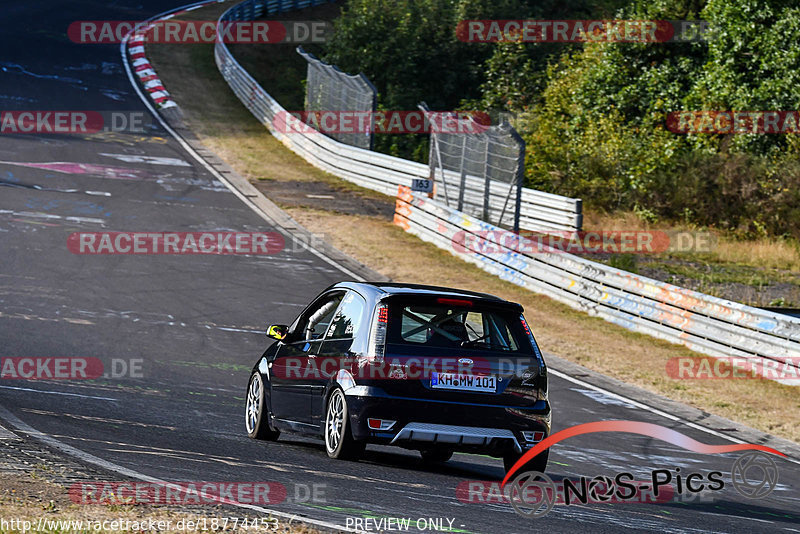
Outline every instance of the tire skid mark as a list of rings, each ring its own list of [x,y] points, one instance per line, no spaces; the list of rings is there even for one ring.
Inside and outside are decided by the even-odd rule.
[[[173,431],[179,430],[178,427],[147,423],[136,421],[117,419],[90,416],[61,412],[57,412],[27,408],[20,408],[21,411],[37,415],[43,415],[48,416],[69,418],[84,421],[98,422],[112,424],[117,424],[148,428],[154,428]]]
[[[161,316],[157,314],[140,314],[132,311],[118,312],[113,311],[97,312],[82,310],[71,310],[82,317],[57,316],[53,317],[42,316],[34,313],[15,312],[11,313],[0,311],[0,318],[11,319],[34,320],[52,322],[64,322],[81,325],[97,325],[100,321],[118,319],[139,323],[143,326],[167,326],[185,328],[191,328],[229,332],[264,335],[263,329],[254,326],[218,325],[214,323],[191,323],[175,320],[174,316],[168,315],[163,320],[144,319],[143,315]]]

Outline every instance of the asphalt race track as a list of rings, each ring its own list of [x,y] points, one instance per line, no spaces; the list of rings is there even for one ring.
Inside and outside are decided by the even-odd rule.
[[[268,507],[346,526],[350,517],[442,518],[460,532],[594,531],[723,532],[800,532],[799,465],[779,458],[780,483],[765,500],[748,500],[728,485],[709,499],[653,504],[558,505],[544,518],[527,520],[505,503],[465,503],[455,493],[463,481],[493,481],[503,478],[502,461],[480,456],[458,455],[441,467],[424,467],[417,454],[399,449],[370,447],[361,462],[329,461],[320,442],[284,435],[277,444],[248,440],[243,425],[244,392],[252,363],[268,343],[262,332],[267,323],[287,322],[321,289],[348,276],[309,252],[291,249],[269,256],[191,255],[75,255],[66,248],[67,238],[73,232],[114,231],[271,231],[268,225],[156,125],[141,134],[103,133],[92,135],[3,135],[0,139],[0,357],[82,356],[99,358],[126,376],[87,381],[46,381],[0,380],[0,406],[29,425],[66,444],[139,473],[171,481],[271,481],[287,486],[288,500]],[[137,20],[182,5],[178,0],[60,1],[5,3],[1,23],[0,110],[113,110],[147,112],[125,74],[117,45],[81,45],[68,42],[65,29],[74,20]],[[731,466],[740,453],[717,455],[697,454],[662,441],[634,435],[605,433],[575,437],[557,445],[551,450],[549,475],[555,480],[631,471],[637,480],[650,480],[652,469],[681,469],[681,473],[721,471],[729,483]],[[643,421],[667,426],[706,444],[731,444],[728,440],[665,418],[574,382],[552,376],[551,387],[555,431],[581,423],[610,419]],[[92,164],[67,173],[36,164],[56,162]],[[318,484],[318,502],[303,502],[305,488]],[[141,377],[130,377],[130,363],[141,366]]]

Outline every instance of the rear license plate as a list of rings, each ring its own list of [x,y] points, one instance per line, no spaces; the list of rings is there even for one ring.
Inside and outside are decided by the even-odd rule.
[[[459,390],[496,393],[496,376],[447,373],[432,372],[431,377],[431,387],[435,389],[442,389]]]

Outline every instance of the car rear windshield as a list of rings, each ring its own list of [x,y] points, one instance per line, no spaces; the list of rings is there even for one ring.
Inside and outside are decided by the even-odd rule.
[[[530,344],[522,327],[519,313],[513,311],[484,307],[476,303],[472,305],[452,305],[435,303],[406,303],[390,305],[389,314],[389,342],[441,348],[468,349],[510,352],[531,352]]]

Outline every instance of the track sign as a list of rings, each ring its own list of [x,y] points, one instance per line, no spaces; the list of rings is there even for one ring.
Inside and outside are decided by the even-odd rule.
[[[411,187],[412,191],[416,191],[420,192],[431,193],[433,192],[433,181],[428,179],[412,179],[412,183]]]

